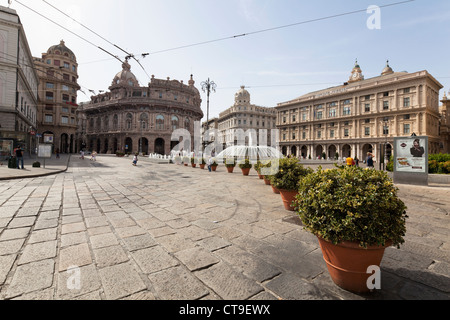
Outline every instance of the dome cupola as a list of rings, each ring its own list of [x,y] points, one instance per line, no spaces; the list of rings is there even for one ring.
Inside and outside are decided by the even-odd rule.
[[[246,104],[250,104],[250,94],[245,88],[245,86],[241,86],[241,88],[235,95],[235,104],[240,104],[244,103]]]
[[[135,76],[131,71],[131,67],[129,63],[126,61],[122,64],[122,71],[116,74],[116,75],[113,80],[112,85],[112,86],[117,85],[122,85],[134,87],[139,87],[139,85],[138,81]]]

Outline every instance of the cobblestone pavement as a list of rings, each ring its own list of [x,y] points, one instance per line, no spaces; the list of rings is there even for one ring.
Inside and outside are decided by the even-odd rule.
[[[450,227],[449,223],[450,187],[424,187],[401,185],[399,193],[408,207],[408,214],[406,243],[400,248],[387,248],[381,270],[381,289],[367,295],[352,294],[334,285],[328,273],[316,238],[304,230],[294,214],[284,209],[281,198],[260,180],[254,171],[246,178],[238,170],[229,175],[221,165],[216,172],[177,165],[159,164],[142,158],[137,167],[131,166],[131,159],[99,156],[97,162],[72,157],[68,171],[57,175],[0,182],[0,299],[103,299],[226,300],[331,299],[355,300],[372,299],[450,299]]]

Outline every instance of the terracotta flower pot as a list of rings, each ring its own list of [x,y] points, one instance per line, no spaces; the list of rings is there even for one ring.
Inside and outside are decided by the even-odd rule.
[[[212,171],[216,171],[217,167],[218,166],[211,166]]]
[[[266,185],[270,185],[271,184],[269,179],[266,179],[265,175],[264,178],[263,178]]]
[[[201,164],[199,165],[200,169],[204,170],[203,169],[205,168],[205,164]]]
[[[241,170],[244,176],[248,176],[251,168],[241,168]]]
[[[357,293],[363,293],[371,291],[367,285],[367,280],[372,274],[367,272],[368,266],[379,266],[384,254],[385,248],[393,244],[391,241],[386,242],[386,246],[368,246],[367,249],[360,247],[359,243],[346,241],[336,245],[321,238],[317,237],[330,275],[335,284],[346,290]]]
[[[188,164],[186,163],[184,163],[184,166],[188,166]]]
[[[259,179],[264,179],[264,176],[262,175],[258,172],[258,175]]]
[[[234,167],[227,167],[228,174],[229,173],[233,173],[234,169]]]
[[[275,194],[280,194],[280,192],[277,188],[272,185],[272,189]]]
[[[190,165],[193,166],[191,167],[196,168],[196,164],[195,163]]]
[[[279,190],[281,195],[281,196],[285,209],[290,211],[294,211],[294,207],[291,206],[292,203],[295,199],[295,197],[298,193],[298,191],[286,190]]]

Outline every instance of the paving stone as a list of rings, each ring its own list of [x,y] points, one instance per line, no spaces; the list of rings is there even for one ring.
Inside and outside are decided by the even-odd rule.
[[[148,248],[157,245],[156,241],[155,240],[152,236],[148,234],[143,234],[145,235],[140,235],[126,238],[122,239],[129,251],[135,251],[141,249]]]
[[[18,265],[26,264],[32,262],[48,259],[56,257],[57,241],[51,241],[26,245],[20,258],[19,257]]]
[[[18,253],[21,249],[25,241],[25,239],[15,239],[17,240],[12,240],[4,241],[0,242],[0,256],[9,255],[9,254]]]
[[[68,268],[73,266],[80,267],[91,264],[92,263],[92,259],[88,244],[84,242],[84,244],[75,245],[60,250],[59,259],[59,271],[66,271]]]
[[[195,277],[181,266],[171,268],[158,272],[149,275],[149,278],[153,286],[159,297],[163,300],[197,300],[209,294],[208,289]]]
[[[112,229],[108,226],[103,226],[101,227],[89,228],[88,231],[89,235],[92,236],[100,234],[109,233],[113,232],[112,231]]]
[[[47,229],[35,231],[32,232],[28,242],[30,244],[55,240],[56,240],[57,236],[57,228],[52,228],[54,229]]]
[[[111,220],[110,221],[114,228],[122,228],[127,227],[136,226],[136,223],[130,218],[123,218],[125,219]]]
[[[125,252],[119,244],[115,246],[111,246],[95,249],[93,250],[97,267],[102,268],[118,264],[129,261],[129,259]]]
[[[244,274],[250,278],[255,280],[261,283],[278,275],[283,271],[280,268],[266,262],[262,259],[245,251],[238,248],[234,246],[230,246],[216,251],[213,253],[218,256],[229,264],[240,270]]]
[[[194,273],[199,279],[218,294],[222,299],[229,300],[242,300],[247,299],[263,291],[263,288],[254,281],[246,277],[241,273],[236,271],[226,264],[221,262],[210,267],[210,268],[201,270]]]
[[[73,233],[62,235],[61,236],[61,248],[65,248],[66,247],[84,243],[87,243],[87,236],[86,232],[80,232],[78,233]]]
[[[197,243],[201,246],[212,252],[219,249],[232,245],[230,242],[220,237],[213,236],[199,241]]]
[[[58,219],[60,215],[60,214],[59,210],[56,210],[52,211],[48,211],[42,212],[39,215],[39,220],[49,220]]]
[[[76,223],[84,222],[83,221],[83,217],[80,215],[71,215],[67,216],[63,216],[62,219],[62,224],[65,225]]]
[[[146,289],[147,289],[145,284],[140,277],[137,271],[128,263],[122,264],[104,268],[99,270],[101,280],[105,293],[107,300],[114,300],[122,298]]]
[[[93,217],[89,218],[85,218],[85,223],[87,227],[87,228],[91,228],[107,226],[109,225],[108,220],[106,217]]]
[[[141,226],[143,228],[147,230],[149,230],[161,228],[166,226],[166,223],[163,222],[155,218],[148,218],[146,219],[145,219],[137,221],[137,224]]]
[[[53,259],[50,259],[18,266],[12,279],[11,283],[6,290],[6,298],[12,298],[24,294],[40,290],[43,290],[50,287],[53,283],[54,263]]]
[[[146,230],[138,226],[130,226],[132,227],[116,228],[115,230],[119,236],[123,238],[132,237],[134,236],[146,234],[147,232]]]
[[[90,237],[91,244],[93,249],[95,249],[116,245],[120,244],[119,243],[116,237],[113,233],[106,233],[104,234],[96,235]]]
[[[168,235],[162,236],[157,238],[158,243],[159,243],[166,248],[166,250],[172,253],[191,248],[195,247],[195,243],[191,240],[187,239],[183,236],[178,234],[170,234]]]
[[[285,300],[338,300],[339,298],[333,295],[328,292],[324,291],[312,284],[305,280],[290,274],[282,274],[276,278],[266,283],[265,286],[267,288],[271,291]]]
[[[39,212],[40,208],[40,206],[36,207],[29,207],[27,206],[20,209],[15,216],[16,217],[24,217],[37,216]]]
[[[156,299],[152,292],[151,292],[147,290],[146,291],[142,291],[131,295],[121,299],[122,300],[130,300],[134,301],[143,300],[156,300]]]
[[[24,227],[26,228],[12,229],[6,229],[1,233],[0,237],[0,241],[5,241],[10,240],[27,238],[31,229],[31,227]]]
[[[192,225],[190,226],[185,228],[179,229],[179,233],[185,237],[190,239],[194,241],[198,241],[206,238],[214,236],[215,235],[197,226]]]
[[[200,247],[194,247],[175,253],[175,256],[191,271],[193,271],[208,267],[221,261],[204,249]]]
[[[150,234],[155,238],[156,238],[172,234],[175,234],[177,231],[175,229],[168,227],[161,227],[163,228],[152,229],[148,230],[149,235]]]
[[[11,220],[8,226],[9,229],[13,229],[33,226],[36,220],[36,217],[32,216],[33,217],[13,218],[15,219]]]
[[[54,288],[47,288],[49,289],[40,290],[35,292],[24,294],[18,297],[12,299],[12,300],[16,300],[37,301],[44,301],[53,300],[54,294]]]
[[[93,264],[76,269],[69,269],[63,272],[58,272],[58,281],[57,298],[60,299],[66,300],[75,298],[97,290],[101,289],[101,284],[99,276],[95,266]]]
[[[76,223],[72,223],[68,224],[62,226],[62,230],[61,232],[62,234],[75,233],[76,233],[87,230],[86,229],[84,223],[85,222],[80,222]]]
[[[132,252],[132,256],[144,273],[148,274],[166,269],[172,267],[179,265],[179,262],[165,251],[165,250],[158,246],[157,246]]]
[[[3,228],[7,227],[7,226],[12,219],[12,217],[10,218],[0,218],[0,233],[3,229]]]
[[[0,255],[0,285],[2,285],[6,280],[7,276],[13,265],[17,255]]]
[[[54,228],[58,227],[59,224],[58,219],[44,219],[42,220],[40,219],[39,218],[34,227],[34,230],[40,230]]]

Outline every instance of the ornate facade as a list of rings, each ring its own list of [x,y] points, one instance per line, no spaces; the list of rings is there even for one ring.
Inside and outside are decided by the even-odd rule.
[[[250,94],[245,88],[245,86],[241,86],[240,90],[235,95],[235,102],[233,106],[224,111],[219,114],[218,124],[218,128],[224,147],[232,146],[237,144],[236,130],[241,129],[245,132],[253,128],[259,140],[259,131],[263,129],[267,130],[267,139],[266,144],[271,146],[271,130],[276,128],[276,112],[275,108],[263,107],[252,104],[251,105]]]
[[[80,144],[85,144],[87,150],[110,154],[117,152],[150,154],[155,153],[164,155],[169,153],[178,142],[171,142],[172,133],[176,129],[187,129],[192,137],[194,133],[194,122],[201,120],[203,116],[200,93],[196,87],[192,75],[187,85],[182,81],[166,79],[156,79],[153,75],[147,87],[141,87],[133,73],[127,61],[122,64],[122,71],[115,76],[108,92],[91,97],[91,101],[85,104],[81,104],[78,113],[79,118],[78,125],[78,139]],[[194,139],[190,140],[192,148]]]
[[[9,156],[13,147],[22,146],[28,154],[35,152],[36,142],[35,134],[37,129],[38,80],[38,76],[33,66],[33,58],[28,43],[23,26],[15,10],[0,6],[0,159]]]
[[[77,93],[80,88],[78,84],[78,66],[76,57],[72,51],[62,42],[49,48],[47,52],[43,53],[41,58],[34,58],[34,63],[40,79],[39,86],[38,122],[39,132],[42,135],[41,142],[53,144],[54,150],[63,153],[75,153],[81,147],[76,145],[77,123],[76,115],[78,107],[77,100]]]
[[[291,101],[277,104],[277,126],[280,131],[280,144],[283,153],[305,158],[340,158],[351,156],[365,159],[367,152],[372,152],[379,161],[383,160],[382,154],[385,147],[387,157],[392,153],[394,137],[410,136],[414,133],[419,136],[429,136],[429,153],[440,153],[439,110],[439,91],[443,87],[435,78],[426,71],[410,73],[404,72],[394,72],[388,64],[380,76],[364,80],[360,66],[356,63],[349,80],[343,85],[307,94]]]

